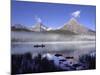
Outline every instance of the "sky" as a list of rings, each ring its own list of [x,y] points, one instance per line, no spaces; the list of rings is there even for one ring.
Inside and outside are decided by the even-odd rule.
[[[37,22],[37,21],[41,22],[46,26],[51,28],[55,28],[53,29],[61,27],[66,23],[73,17],[76,18],[79,23],[90,29],[95,30],[96,22],[96,8],[95,6],[81,5],[66,4],[50,3],[32,2],[18,1],[12,0],[11,7],[11,23],[12,25],[17,24],[21,24],[27,26],[34,26]]]

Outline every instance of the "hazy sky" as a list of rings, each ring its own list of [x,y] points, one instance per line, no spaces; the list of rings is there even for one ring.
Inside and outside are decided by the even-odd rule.
[[[43,22],[44,25],[52,28],[57,28],[62,26],[70,20],[70,18],[74,17],[75,18],[79,21],[79,23],[83,24],[84,26],[89,28],[95,30],[96,23],[95,25],[96,17],[96,7],[94,6],[89,6],[79,5],[63,4],[48,3],[32,2],[17,1],[13,0],[15,1],[12,1],[11,10],[11,21],[12,25],[15,24],[22,24],[26,26],[34,26],[36,22],[36,19],[38,19],[38,20]]]

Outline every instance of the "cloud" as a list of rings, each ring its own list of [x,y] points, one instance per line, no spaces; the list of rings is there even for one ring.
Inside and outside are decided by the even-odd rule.
[[[79,10],[76,11],[71,14],[71,15],[76,18],[79,17],[80,17],[80,15],[81,11]]]
[[[41,18],[40,18],[36,16],[35,15],[35,20],[40,23],[42,22]]]

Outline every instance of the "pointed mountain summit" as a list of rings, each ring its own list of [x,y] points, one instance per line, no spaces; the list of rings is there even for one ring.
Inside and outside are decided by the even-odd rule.
[[[38,22],[37,24],[36,22],[36,25],[32,27],[32,30],[35,31],[40,31],[38,32],[43,31],[47,31],[48,27],[44,26],[43,24]]]
[[[71,18],[68,22],[69,25],[79,25],[78,21],[74,18]]]
[[[91,30],[80,24],[77,20],[78,19],[72,18],[66,23],[65,23],[63,27],[61,27],[61,30],[68,30],[77,34],[93,34],[95,33]]]
[[[44,25],[43,24],[40,18],[36,18],[36,22],[37,20],[36,24],[32,27],[32,31],[37,31],[41,32],[42,31],[48,31],[49,29],[49,27],[47,27]]]

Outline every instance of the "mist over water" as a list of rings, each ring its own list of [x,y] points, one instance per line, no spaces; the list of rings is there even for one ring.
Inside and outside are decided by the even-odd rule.
[[[90,42],[86,41],[88,42],[83,43],[85,42],[76,43],[78,42],[74,43],[70,43],[64,42],[65,43],[60,42],[56,43],[58,42],[51,43],[49,42],[45,44],[45,42],[41,42],[33,43],[35,42],[31,43],[27,43],[29,42],[23,43],[13,43],[12,46],[12,54],[21,54],[25,53],[30,52],[35,55],[36,54],[41,53],[45,54],[43,53],[52,53],[52,54],[56,53],[54,54],[59,53],[67,56],[68,55],[74,55],[74,56],[82,54],[91,52],[91,51],[95,50],[95,42]],[[34,45],[39,44],[40,44],[40,43],[45,45],[46,46],[42,48],[42,47],[35,48]]]
[[[30,32],[31,33],[25,32],[20,32],[22,33],[17,32],[13,32],[12,35],[12,39],[17,39],[17,41],[12,41],[11,48],[11,53],[14,54],[21,54],[29,52],[33,54],[34,56],[39,53],[44,54],[46,53],[57,54],[57,53],[62,54],[66,56],[71,56],[78,57],[79,55],[86,54],[92,51],[95,51],[95,36],[91,35],[93,36],[87,35],[89,36],[85,35],[84,36],[80,35],[62,35],[64,36],[57,34],[51,34],[50,32],[50,36],[48,33],[47,35],[43,33],[41,34],[40,32],[39,34]],[[34,47],[34,45],[40,45],[42,44],[46,46],[44,47]],[[20,41],[23,40],[25,41]],[[51,40],[53,41],[50,41]]]
[[[21,32],[17,31],[19,32],[12,32],[11,39],[11,52],[12,62],[11,60],[12,68],[12,73],[16,74],[31,73],[49,72],[60,71],[65,71],[82,70],[94,69],[96,68],[95,66],[96,52],[95,35],[79,35],[65,34],[59,33],[45,32],[41,33],[43,32]]]
[[[22,32],[18,31],[13,31],[12,30],[11,35],[12,42],[61,42],[76,41],[95,41],[95,35],[74,35],[69,33],[68,35],[68,33],[66,34],[62,32],[26,32],[20,31]]]

